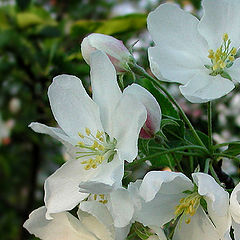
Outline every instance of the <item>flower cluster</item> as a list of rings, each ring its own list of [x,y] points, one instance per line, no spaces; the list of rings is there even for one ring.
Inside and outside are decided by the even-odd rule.
[[[217,145],[213,146],[211,124],[208,125],[209,133],[207,145],[193,127],[180,107],[166,90],[152,77],[139,67],[131,54],[122,42],[110,36],[95,33],[88,36],[83,40],[81,47],[83,57],[90,66],[90,74],[92,93],[92,98],[88,95],[80,79],[75,76],[63,74],[54,78],[48,92],[51,109],[59,127],[49,127],[40,123],[31,123],[30,126],[35,132],[47,134],[64,144],[71,158],[45,181],[45,205],[32,212],[24,225],[28,231],[43,240],[78,240],[123,240],[138,237],[143,240],[149,239],[196,240],[230,240],[233,234],[236,240],[240,238],[240,184],[238,184],[230,195],[217,164],[221,155],[237,160],[239,142],[229,144],[229,152],[219,153]],[[233,29],[233,25],[239,26],[237,10],[240,6],[238,0],[203,0],[204,16],[200,21],[174,4],[162,4],[148,16],[148,29],[156,45],[149,48],[149,59],[152,72],[159,80],[181,83],[180,91],[189,101],[200,103],[222,97],[234,88],[233,80],[239,81],[239,62],[237,56],[237,50],[240,44],[240,29]],[[188,145],[170,149],[162,128],[167,125],[181,125],[172,117],[167,119],[161,112],[160,103],[149,91],[136,82],[122,89],[119,87],[118,80],[127,71],[147,78],[159,87],[176,106],[191,130],[197,144],[185,139]],[[144,177],[126,185],[123,184],[124,172],[136,163],[171,153],[187,155],[191,155],[193,149],[197,150],[191,156],[200,156],[204,168],[199,164],[195,170],[185,172],[178,161],[179,171],[149,171]],[[154,148],[160,152],[139,159],[138,148],[139,138],[155,142]],[[78,206],[77,217],[67,212]],[[167,148],[155,147],[159,143]],[[211,111],[207,115],[211,120]]]

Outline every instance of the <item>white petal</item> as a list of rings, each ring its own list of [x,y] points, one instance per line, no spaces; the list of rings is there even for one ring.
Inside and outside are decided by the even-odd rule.
[[[130,224],[131,221],[134,213],[134,207],[133,202],[128,191],[126,189],[122,188],[121,189],[117,189],[117,190],[110,193],[110,200],[109,202],[110,206],[110,210],[114,220],[114,223],[115,227],[120,228],[122,228]]]
[[[127,239],[127,235],[128,235],[130,230],[131,224],[128,225],[128,226],[121,228],[115,228],[115,240],[125,240]]]
[[[91,54],[90,62],[91,72],[91,81],[93,93],[93,100],[98,104],[100,111],[101,120],[105,131],[109,134],[109,130],[111,129],[111,119],[112,113],[122,95],[122,93],[118,85],[117,80],[116,71],[114,67],[107,56],[102,51],[96,51]]]
[[[180,86],[180,90],[184,97],[188,100],[193,103],[202,103],[217,99],[225,95],[231,91],[235,87],[232,81],[229,80],[221,77],[220,75],[214,76],[210,76],[207,71],[198,71],[189,82],[185,85],[184,86]]]
[[[236,240],[240,239],[240,224],[239,224],[234,221],[233,220],[232,226],[234,230],[234,236],[235,240]]]
[[[45,220],[46,208],[42,207],[37,209],[31,213],[28,220],[23,225],[29,232],[33,234],[37,237],[43,240],[77,240],[81,239],[88,240],[97,240],[81,223],[79,220],[74,217],[69,213],[65,212],[56,214],[53,215],[53,220]]]
[[[186,224],[183,219],[181,226],[180,224],[179,226],[180,222],[177,224],[173,238],[173,240],[219,240],[219,236],[215,230],[214,226],[207,216],[205,212],[203,211],[201,207],[199,207],[195,215],[191,218],[191,222],[188,224]]]
[[[45,204],[47,208],[47,213],[46,217],[51,220],[51,214],[60,212],[70,210],[76,206],[77,204],[88,196],[88,194],[79,192],[79,183],[83,181],[87,181],[90,177],[95,175],[94,171],[90,170],[84,170],[83,165],[81,163],[82,159],[80,160],[72,160],[68,161],[64,164],[53,174],[45,180]]]
[[[80,203],[78,214],[80,221],[85,225],[87,229],[91,230],[98,238],[98,239],[105,240],[109,240],[114,239],[114,229],[113,220],[110,214],[105,205],[96,201],[85,201]]]
[[[159,105],[157,101],[151,93],[144,88],[139,85],[135,84],[130,85],[132,86],[127,87],[124,91],[125,94],[130,94],[134,96],[139,101],[144,105],[147,111],[147,120],[144,125],[151,134],[155,134],[156,133],[160,130],[161,114],[161,110]]]
[[[232,42],[232,46],[238,48],[240,45],[240,14],[239,16],[240,2],[237,0],[204,0],[203,2],[204,14],[200,22],[199,26],[199,30],[201,34],[205,37],[208,42],[211,49],[215,50],[221,46],[222,40],[223,33],[227,33]]]
[[[124,173],[124,165],[123,161],[119,160],[118,156],[116,154],[114,158],[110,163],[105,162],[98,166],[95,170],[90,170],[95,172],[95,175],[88,178],[87,181],[83,181],[79,184],[80,190],[80,191],[85,192],[100,194],[104,193],[108,193],[122,186],[122,180]]]
[[[138,139],[141,128],[144,124],[146,120],[147,116],[147,112],[143,104],[137,101],[135,97],[125,94],[124,94],[116,108],[113,114],[112,120],[113,124],[112,137],[116,138],[117,142],[117,146],[116,146],[120,160],[126,160],[131,163],[136,157],[138,153],[138,146],[137,148]]]
[[[154,229],[154,231],[157,235],[159,239],[160,240],[167,240],[166,236],[162,228],[153,226],[149,226],[153,231]]]
[[[97,105],[93,101],[87,94],[81,82],[81,80],[74,76],[70,75],[59,75],[53,79],[53,83],[49,86],[48,94],[52,111],[56,120],[61,128],[63,129],[66,134],[79,140],[78,131],[84,133],[87,126],[94,134],[97,130],[102,131],[102,126],[101,124],[99,111]]]
[[[203,196],[207,203],[207,207],[208,213],[212,221],[216,227],[216,229],[222,238],[228,234],[230,229],[231,223],[231,218],[229,212],[229,194],[215,181],[213,177],[207,174],[203,173],[193,173],[192,176],[195,183],[197,184],[198,188],[198,193],[202,196]]]
[[[227,70],[229,74],[235,82],[240,82],[240,60],[239,58],[235,60],[232,67],[231,67]]]
[[[186,196],[186,195],[181,193],[175,194],[168,194],[160,192],[156,194],[154,199],[150,201],[146,202],[142,200],[141,204],[141,208],[136,209],[135,212],[134,217],[135,221],[139,222],[146,226],[156,226],[161,227],[165,224],[172,220],[175,216],[174,214],[175,210],[175,208],[179,203],[180,199]]]
[[[142,183],[140,187],[140,194],[146,202],[153,200],[156,194],[159,192],[163,194],[178,194],[184,192],[184,191],[193,189],[193,185],[190,179],[185,176],[184,174],[180,173],[171,172],[163,171],[152,171],[147,173],[143,179]]]
[[[176,4],[162,4],[157,9],[150,13],[147,20],[148,24],[148,29],[156,45],[156,47],[149,49],[149,62],[153,61],[151,67],[157,64],[159,68],[154,67],[152,70],[155,75],[155,69],[157,69],[156,76],[158,76],[161,71],[162,76],[170,81],[177,82],[185,84],[193,74],[193,69],[197,69],[206,64],[208,52],[208,46],[206,41],[199,33],[197,28],[199,21],[192,15],[182,10]]]
[[[240,223],[240,182],[234,189],[232,193],[231,192],[230,201],[230,212],[234,221],[238,223],[239,225]]]
[[[71,138],[68,136],[66,134],[63,130],[59,128],[49,127],[43,124],[35,122],[33,122],[28,126],[33,130],[38,133],[47,134],[56,139],[65,145],[69,154],[72,156],[70,157],[75,157],[75,147],[74,147],[77,143],[77,141],[75,139]]]

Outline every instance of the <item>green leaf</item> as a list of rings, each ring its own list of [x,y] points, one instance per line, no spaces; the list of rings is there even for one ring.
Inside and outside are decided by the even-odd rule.
[[[127,15],[107,20],[101,20],[97,21],[89,20],[80,20],[75,22],[71,27],[71,35],[74,37],[79,37],[79,35],[85,35],[93,32],[111,35],[134,31],[138,31],[146,27],[146,14],[131,14]]]
[[[185,132],[185,139],[189,141],[195,145],[199,145],[198,141],[196,141],[195,137],[193,135],[191,130],[190,129],[186,129]],[[196,131],[200,138],[203,142],[205,146],[208,146],[208,136],[200,131],[198,130],[196,130]]]
[[[162,114],[168,116],[172,117],[176,119],[180,119],[179,115],[175,108],[174,108],[172,104],[165,95],[162,94],[159,90],[155,88],[151,82],[147,79],[138,79],[138,83],[149,91],[151,92],[158,102],[161,108]]]
[[[228,145],[228,149],[223,152],[224,154],[233,155],[231,156],[236,156],[240,155],[240,141],[235,141],[237,142],[232,142],[232,143]]]

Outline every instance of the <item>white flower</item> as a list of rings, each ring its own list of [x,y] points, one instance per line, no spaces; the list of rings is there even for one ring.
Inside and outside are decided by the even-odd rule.
[[[128,63],[129,61],[133,61],[133,57],[123,43],[123,42],[111,36],[106,35],[98,33],[93,33],[88,36],[84,38],[81,44],[81,49],[82,55],[85,61],[89,64],[90,62],[90,56],[92,52],[96,50],[100,50],[106,53],[115,67],[118,72],[122,72],[129,71]]]
[[[240,183],[238,183],[231,194],[230,199],[230,211],[232,218],[232,226],[234,230],[234,236],[236,240],[240,239]]]
[[[149,14],[147,22],[149,31],[156,45],[157,46],[149,48],[149,59],[152,71],[157,78],[172,82],[176,82],[181,84],[180,89],[181,93],[191,102],[198,103],[210,101],[221,97],[230,92],[234,87],[234,83],[230,79],[240,82],[240,59],[235,59],[236,54],[240,44],[240,17],[239,13],[240,5],[240,1],[236,0],[203,0],[204,15],[200,21],[192,15],[182,10],[176,4],[164,4],[159,6],[156,10]]]
[[[31,213],[28,220],[24,223],[24,227],[31,233],[37,237],[43,240],[85,240],[124,240],[121,235],[121,229],[116,230],[113,224],[113,220],[109,212],[105,206],[97,202],[83,202],[81,209],[79,209],[77,214],[78,218],[75,217],[68,212],[64,212],[53,214],[53,219],[48,221],[45,217],[46,213],[46,208],[44,207],[37,209]]]
[[[187,239],[192,240],[200,240],[204,239],[213,240],[222,240],[231,239],[229,235],[231,220],[229,212],[229,198],[228,194],[223,188],[219,186],[211,176],[203,173],[194,173],[192,174],[194,185],[191,180],[181,173],[167,172],[160,172],[152,171],[145,176],[139,188],[139,194],[145,201],[145,203],[141,203],[140,211],[137,213],[136,220],[143,223],[145,225],[151,226],[157,225],[161,227],[165,224],[173,220],[178,222],[174,233],[173,240],[183,240]],[[206,208],[208,213],[205,212]]]
[[[156,101],[148,91],[138,85],[134,84],[125,89],[122,93],[117,83],[116,72],[108,57],[103,53],[99,51],[95,51],[90,59],[91,73],[91,82],[93,94],[93,101],[87,94],[80,80],[76,77],[68,75],[61,75],[55,78],[49,89],[48,94],[52,110],[55,118],[61,128],[52,128],[39,123],[32,123],[30,126],[34,131],[48,134],[56,138],[66,145],[73,159],[67,162],[45,181],[45,202],[47,209],[47,217],[51,218],[50,214],[72,209],[81,201],[87,197],[88,193],[105,194],[121,186],[121,182],[123,175],[124,160],[131,162],[136,158],[138,151],[137,144],[139,133],[150,112],[153,116],[157,115],[160,122],[160,107],[158,112],[152,113],[152,109],[146,109],[147,102],[152,107],[152,99]],[[136,95],[139,93],[142,97],[140,102]]]

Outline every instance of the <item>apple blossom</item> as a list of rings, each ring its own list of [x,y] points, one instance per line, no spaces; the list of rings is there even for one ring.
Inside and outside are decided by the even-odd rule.
[[[240,44],[240,15],[237,13],[240,6],[239,0],[202,0],[204,15],[200,21],[192,15],[180,9],[177,5],[168,3],[160,5],[158,8],[149,14],[147,22],[149,31],[156,45],[149,48],[149,59],[152,72],[157,78],[171,82],[176,82],[182,84],[179,89],[186,99],[194,103],[207,102],[222,97],[231,91],[234,87],[233,81],[240,81],[240,60],[235,57]]]
[[[173,240],[193,239],[198,240],[206,239],[211,240],[220,240],[230,239],[229,232],[230,230],[231,220],[229,212],[229,197],[227,192],[220,186],[216,182],[211,176],[203,173],[192,173],[193,182],[182,173],[166,172],[161,172],[151,171],[145,176],[139,188],[139,194],[145,201],[136,217],[137,221],[149,226],[159,224],[160,227],[171,221],[178,221],[173,237]],[[205,206],[207,210],[207,214],[205,211]]]
[[[41,207],[37,209],[31,213],[28,220],[24,223],[24,227],[31,233],[43,240],[63,240],[67,239],[74,240],[84,239],[89,240],[125,240],[121,236],[121,231],[116,232],[113,224],[113,220],[109,212],[105,206],[97,202],[81,202],[82,208],[77,211],[78,219],[68,212],[64,212],[53,214],[53,219],[48,221],[45,217],[46,213],[46,207]]]
[[[240,184],[239,182],[233,190],[230,197],[230,211],[232,218],[232,226],[234,230],[234,236],[236,240],[240,238]]]
[[[148,103],[152,106],[151,102],[153,98],[151,94],[141,87],[135,84],[128,87],[122,93],[117,83],[116,72],[108,57],[102,51],[95,51],[91,56],[90,62],[91,70],[91,80],[93,95],[93,100],[88,96],[80,81],[77,77],[68,75],[61,75],[55,78],[49,89],[48,94],[52,110],[56,120],[61,128],[52,128],[39,123],[32,123],[30,126],[34,131],[48,134],[58,139],[66,146],[72,157],[72,160],[68,161],[45,181],[45,202],[47,209],[47,217],[51,218],[50,214],[72,209],[81,201],[87,197],[88,193],[105,194],[121,186],[121,181],[123,176],[124,160],[131,162],[136,158],[138,151],[137,143],[140,130],[147,119],[156,120],[153,116],[158,115],[160,120],[160,110],[148,117],[150,111],[144,106]],[[136,96],[138,92],[142,95],[141,100]]]
[[[110,36],[103,34],[97,33],[93,33],[88,36],[84,38],[81,44],[81,49],[82,55],[85,61],[89,64],[90,62],[90,56],[92,52],[96,50],[100,50],[106,53],[115,67],[117,71],[118,72],[122,72],[129,71],[128,63],[129,61],[133,61],[133,57],[123,43],[123,42],[111,36]]]

